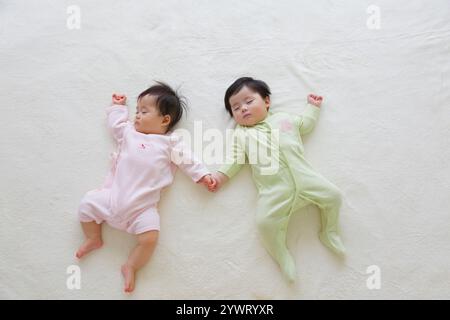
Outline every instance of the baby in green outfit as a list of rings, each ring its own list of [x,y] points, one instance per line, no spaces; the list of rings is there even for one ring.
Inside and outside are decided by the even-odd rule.
[[[318,118],[323,97],[310,94],[307,98],[308,104],[302,116],[270,111],[270,90],[265,82],[244,76],[235,81],[227,90],[225,96],[225,108],[236,121],[237,126],[233,133],[232,141],[225,164],[213,176],[215,182],[208,188],[214,192],[237,173],[246,162],[250,164],[254,181],[258,191],[257,212],[257,223],[264,245],[270,254],[279,264],[284,274],[292,282],[296,277],[296,269],[294,261],[286,246],[286,238],[289,220],[293,213],[310,204],[316,205],[320,209],[322,227],[319,236],[323,244],[338,255],[343,255],[345,250],[338,233],[338,222],[341,194],[337,187],[315,171],[305,159],[301,136],[305,135],[312,130]],[[264,147],[267,152],[261,152]]]

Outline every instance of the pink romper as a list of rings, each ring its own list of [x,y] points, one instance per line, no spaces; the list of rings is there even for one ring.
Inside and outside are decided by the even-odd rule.
[[[106,109],[108,124],[118,145],[118,151],[113,158],[113,164],[104,184],[101,188],[87,192],[81,201],[78,212],[81,223],[94,221],[99,224],[105,222],[115,228],[134,234],[139,234],[147,231],[160,229],[159,215],[157,208],[161,190],[172,183],[177,166],[195,182],[199,181],[202,177],[210,173],[206,167],[192,155],[190,148],[183,144],[182,139],[173,133],[163,135],[157,134],[145,134],[137,132],[128,118],[127,106],[114,105]]]

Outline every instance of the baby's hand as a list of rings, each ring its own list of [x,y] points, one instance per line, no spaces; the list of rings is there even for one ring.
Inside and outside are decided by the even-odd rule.
[[[214,183],[209,187],[208,188],[209,191],[214,192],[215,192],[220,189],[225,182],[228,181],[228,177],[222,173],[220,172],[216,172],[212,174],[212,178],[214,181]]]
[[[209,174],[204,176],[196,183],[202,184],[206,187],[211,191],[211,189],[216,183],[214,179],[212,178],[211,174]]]
[[[114,104],[121,105],[125,105],[126,103],[126,99],[127,99],[126,95],[122,94],[114,93],[112,96],[112,103]]]
[[[316,107],[320,107],[322,102],[323,102],[323,97],[313,94],[309,94],[307,97],[307,99],[308,103],[309,103],[316,106]]]

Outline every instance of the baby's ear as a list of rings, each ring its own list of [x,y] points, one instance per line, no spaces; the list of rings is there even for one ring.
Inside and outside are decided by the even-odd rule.
[[[168,126],[171,122],[171,118],[170,115],[165,115],[163,118],[162,123],[164,126]]]
[[[268,97],[264,98],[264,101],[267,106],[267,111],[270,107],[270,103],[271,101],[270,100],[270,96],[266,96]]]

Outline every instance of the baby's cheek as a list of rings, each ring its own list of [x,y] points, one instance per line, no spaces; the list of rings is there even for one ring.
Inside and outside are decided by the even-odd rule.
[[[146,117],[142,119],[142,123],[147,126],[152,124],[152,119],[147,117]]]

